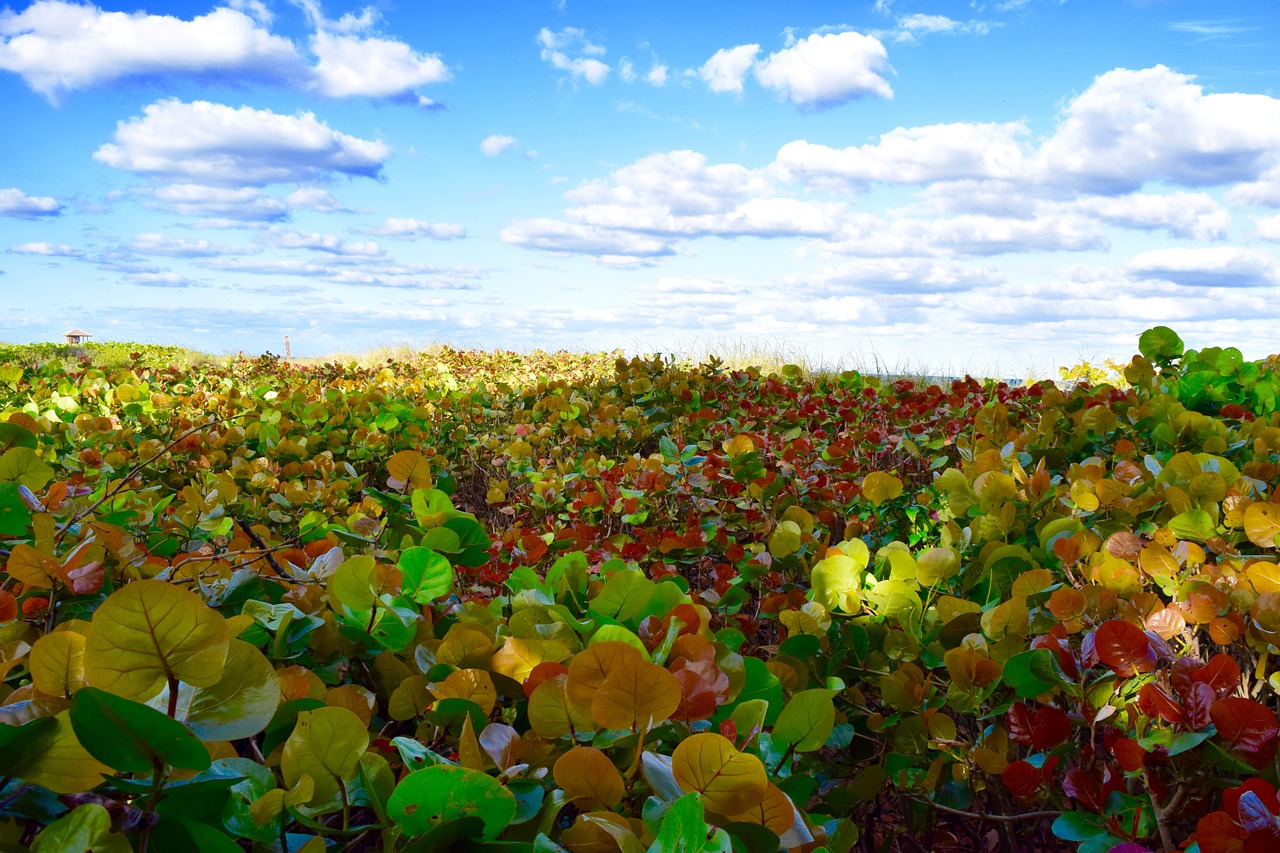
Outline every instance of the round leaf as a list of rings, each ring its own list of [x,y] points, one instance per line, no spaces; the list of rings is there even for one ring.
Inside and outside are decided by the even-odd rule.
[[[108,597],[95,611],[84,657],[87,684],[136,701],[144,701],[158,694],[171,677],[197,687],[210,687],[221,679],[229,643],[227,621],[193,592],[158,580],[141,580],[127,584]]]
[[[716,733],[700,733],[687,738],[678,745],[672,754],[672,771],[677,781],[686,792],[698,792],[704,796],[708,810],[721,815],[735,815],[744,813],[760,804],[766,793],[768,782],[764,766],[756,756],[738,752],[730,741]]]
[[[296,726],[285,744],[281,762],[281,769],[285,783],[291,787],[296,786],[304,774],[314,779],[315,787],[311,803],[327,802],[337,795],[340,782],[345,782],[353,778],[359,768],[359,759],[369,745],[368,732],[358,717],[349,709],[338,707],[324,707],[309,711],[303,711],[298,714]]]
[[[185,721],[201,739],[207,741],[231,741],[253,736],[262,731],[271,720],[281,700],[280,680],[269,661],[255,646],[234,638],[230,643],[222,678],[215,685],[195,690]]]
[[[580,809],[587,810],[603,809],[611,810],[617,807],[625,795],[625,785],[621,775],[611,760],[598,748],[576,745],[556,761],[553,772],[556,783]]]
[[[388,816],[409,836],[421,835],[436,826],[461,817],[476,816],[484,821],[483,837],[491,841],[508,825],[515,814],[517,806],[515,796],[495,779],[478,771],[451,765],[435,765],[409,774],[398,784],[387,803]]]
[[[668,719],[679,706],[682,694],[679,684],[673,675],[663,667],[643,661],[630,661],[608,675],[592,699],[592,716],[597,725],[607,729],[629,729],[633,731],[646,730]]]

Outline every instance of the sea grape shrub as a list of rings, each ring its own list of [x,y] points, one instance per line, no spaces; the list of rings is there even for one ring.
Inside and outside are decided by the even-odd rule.
[[[41,850],[73,830],[95,843],[218,849],[235,839],[299,847],[365,837],[395,849],[441,849],[463,835],[542,849],[673,849],[677,845],[848,849],[867,826],[872,844],[958,849],[992,827],[983,816],[1063,811],[1019,826],[1038,849],[1151,850],[1191,841],[1262,847],[1273,842],[1276,721],[1272,658],[1280,646],[1280,575],[1275,571],[1280,418],[1268,408],[1264,367],[1225,351],[1194,354],[1157,329],[1124,373],[1131,386],[884,381],[854,373],[815,377],[617,357],[437,351],[427,360],[377,366],[289,364],[272,357],[178,367],[146,362],[0,365],[0,656],[4,831]],[[191,635],[155,628],[170,611],[201,627]]]

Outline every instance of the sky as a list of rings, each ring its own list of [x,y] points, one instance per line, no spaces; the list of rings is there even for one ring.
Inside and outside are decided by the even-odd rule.
[[[282,354],[317,356],[400,344],[682,353],[757,350],[849,367],[898,366],[1016,376],[1089,359],[1128,359],[1143,328],[1169,324],[1193,347],[1235,345],[1254,358],[1274,352],[1280,255],[1280,23],[1273,0],[886,0],[705,3],[554,0],[348,3],[326,0],[87,3],[42,0],[0,7],[0,342],[54,340],[75,326],[99,339],[177,344],[215,353]]]

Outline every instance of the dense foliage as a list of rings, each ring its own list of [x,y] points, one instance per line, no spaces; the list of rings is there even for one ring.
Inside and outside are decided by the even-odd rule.
[[[815,376],[617,357],[436,351],[429,358],[374,367],[290,364],[273,357],[164,366],[138,349],[121,364],[5,355],[0,381],[0,850],[524,851],[1025,850],[1244,852],[1280,844],[1276,770],[1280,635],[1280,421],[1276,359],[1249,363],[1233,348],[1188,352],[1170,329],[1144,333],[1124,385],[955,381],[941,388],[846,373]]]

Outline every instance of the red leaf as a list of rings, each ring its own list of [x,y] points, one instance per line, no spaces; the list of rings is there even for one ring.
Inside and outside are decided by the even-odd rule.
[[[1223,793],[1223,810],[1230,816],[1239,816],[1239,803],[1243,795],[1247,793],[1253,793],[1262,801],[1273,814],[1280,814],[1280,804],[1278,800],[1276,789],[1268,782],[1258,777],[1252,777],[1239,786],[1226,789]]]
[[[1101,785],[1098,779],[1092,774],[1080,767],[1074,767],[1066,773],[1063,782],[1063,789],[1066,794],[1073,799],[1083,808],[1096,813],[1102,813],[1104,805],[1101,795]]]
[[[1246,753],[1260,753],[1275,739],[1279,729],[1276,714],[1261,703],[1248,698],[1234,697],[1218,701],[1211,707],[1210,714],[1219,736],[1225,741],[1229,750]]]
[[[1116,742],[1112,749],[1113,754],[1123,770],[1131,773],[1141,769],[1144,763],[1147,752],[1137,741],[1130,738],[1122,738]]]
[[[1204,666],[1191,675],[1193,682],[1206,684],[1214,690],[1217,699],[1226,699],[1240,687],[1241,679],[1241,671],[1235,660],[1225,653],[1218,653]]]
[[[1210,710],[1217,698],[1212,687],[1204,683],[1196,682],[1191,685],[1184,698],[1183,705],[1186,713],[1187,721],[1193,730],[1200,731],[1207,727],[1211,721]]]
[[[1216,811],[1208,814],[1199,820],[1196,830],[1196,839],[1199,844],[1201,853],[1244,853],[1245,849],[1244,843],[1250,834],[1240,826],[1224,811]]]
[[[1145,672],[1153,670],[1156,662],[1150,650],[1150,638],[1143,630],[1123,620],[1114,619],[1103,623],[1094,633],[1095,649],[1099,661],[1110,668],[1117,674],[1123,677],[1131,676],[1136,672]]]
[[[1040,769],[1023,760],[1019,760],[1008,765],[1001,774],[1002,780],[1006,786],[1015,797],[1026,799],[1031,798],[1037,794],[1042,786],[1044,778]]]
[[[1036,712],[1031,741],[1032,747],[1039,751],[1049,750],[1063,743],[1070,737],[1073,727],[1069,718],[1065,712],[1057,708],[1043,707]]]
[[[1015,702],[1010,708],[1006,715],[1006,721],[1010,739],[1019,744],[1030,746],[1032,742],[1032,734],[1035,724],[1035,717],[1033,709],[1024,702]]]
[[[1166,722],[1175,723],[1185,723],[1185,716],[1181,706],[1159,687],[1153,683],[1145,684],[1138,694],[1137,704],[1140,711],[1148,717],[1158,717]]]

